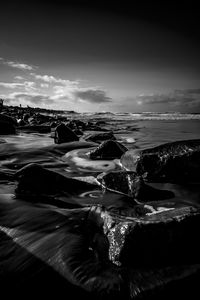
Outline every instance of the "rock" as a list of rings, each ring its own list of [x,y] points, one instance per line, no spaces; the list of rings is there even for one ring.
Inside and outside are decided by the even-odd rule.
[[[4,114],[0,114],[0,134],[4,135],[5,134],[15,134],[16,132],[15,128],[15,124],[17,124],[13,118]]]
[[[11,118],[13,117],[7,115],[3,113],[0,113],[0,122],[5,122],[13,125],[17,125],[17,122],[15,118]]]
[[[104,188],[110,190],[119,192],[129,196],[139,201],[145,202],[150,201],[154,201],[167,199],[172,198],[174,197],[174,193],[170,191],[157,189],[145,183],[142,177],[137,175],[135,172],[118,171],[113,172],[115,171],[105,174],[100,174],[97,178]]]
[[[147,180],[153,181],[176,182],[174,183],[195,181],[199,182],[200,164],[200,140],[188,140],[186,141],[179,141],[171,143],[164,144],[154,148],[148,149],[141,151],[137,154],[137,157],[133,157],[136,172],[140,175],[146,175]]]
[[[155,207],[150,204],[142,206],[147,210],[139,217],[131,217],[131,212],[126,216],[119,216],[111,211],[107,211],[98,207],[97,212],[103,220],[104,231],[108,238],[109,242],[109,257],[114,264],[130,267],[141,270],[145,268],[152,267],[155,269],[159,267],[187,265],[197,263],[199,259],[199,254],[200,248],[196,234],[196,230],[200,225],[200,209],[191,205],[184,205],[178,206],[174,203],[160,202]],[[137,206],[131,210],[139,209]]]
[[[53,195],[58,193],[61,194],[64,192],[71,194],[77,194],[80,192],[89,190],[96,189],[96,185],[94,185],[81,181],[71,178],[66,177],[56,172],[46,169],[39,165],[34,163],[30,163],[16,172],[15,177],[18,182],[16,190],[16,194],[20,194],[43,195],[41,194],[49,195]]]
[[[90,151],[89,154],[90,158],[93,159],[104,159],[102,160],[108,159],[108,160],[120,158],[128,149],[120,143],[116,141],[112,140],[102,142],[96,149]]]
[[[55,130],[55,134],[54,141],[56,144],[59,144],[74,141],[78,141],[79,139],[79,137],[68,127],[62,123],[63,124],[58,125]]]

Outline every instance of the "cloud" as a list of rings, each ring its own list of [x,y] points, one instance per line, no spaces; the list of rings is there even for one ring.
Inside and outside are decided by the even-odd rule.
[[[92,103],[104,103],[111,102],[112,100],[111,98],[107,96],[105,91],[98,89],[80,89],[75,91],[74,90],[74,95],[80,100],[81,100]]]
[[[15,76],[14,78],[18,80],[22,80],[25,79],[21,76]]]
[[[39,85],[43,88],[48,88],[49,86],[50,85],[46,83],[42,83]]]
[[[15,104],[20,103],[24,104],[31,103],[37,105],[49,105],[54,104],[54,100],[48,95],[37,93],[25,93],[15,92],[6,97],[6,102]]]
[[[150,104],[154,105],[158,104],[162,104],[174,106],[182,106],[193,107],[200,106],[200,89],[198,88],[199,89],[194,89],[174,90],[173,92],[166,94],[161,94],[141,95],[137,96],[136,99],[138,105]]]
[[[55,77],[51,75],[41,75],[33,73],[29,74],[32,75],[35,79],[43,81],[47,83],[57,83],[67,86],[77,86],[79,83],[79,81],[74,81],[58,78]]]
[[[30,71],[35,69],[37,67],[23,63],[12,61],[8,61],[2,58],[0,58],[0,60],[3,64],[13,68],[15,68],[23,70],[28,70]]]
[[[36,86],[35,82],[25,81],[22,83],[17,82],[11,83],[0,82],[0,87],[11,89],[22,88],[26,90],[24,91],[31,91],[36,90]]]
[[[0,86],[5,88],[14,89],[20,87],[25,85],[21,83],[10,83],[0,82]]]

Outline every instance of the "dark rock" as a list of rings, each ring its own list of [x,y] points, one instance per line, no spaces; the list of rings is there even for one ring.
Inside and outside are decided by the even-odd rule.
[[[17,122],[15,118],[11,118],[13,117],[6,115],[8,114],[0,113],[0,122],[5,122],[13,125],[17,125]]]
[[[200,140],[188,140],[186,141],[179,141],[171,143],[164,144],[160,146],[153,148],[144,150],[139,153],[135,163],[136,171],[140,176],[145,174],[148,179],[152,181],[179,182],[184,182],[199,181],[200,165]]]
[[[6,122],[1,122],[0,120],[0,133],[1,135],[14,134],[16,133],[15,127],[13,125]]]
[[[112,132],[104,132],[102,133],[98,133],[92,134],[86,137],[85,140],[88,141],[96,142],[101,143],[102,141],[109,140],[116,140],[116,139]]]
[[[108,246],[100,242],[105,252],[108,252],[109,260],[118,267],[118,271],[127,287],[124,297],[128,299],[128,295],[133,299],[159,299],[157,292],[162,289],[164,295],[170,284],[182,281],[182,283],[192,275],[197,274],[196,283],[199,275],[200,266],[198,262],[200,246],[196,237],[196,229],[200,224],[200,209],[193,206],[184,205],[180,206],[173,204],[167,203],[167,206],[161,203],[155,208],[150,205],[139,205],[144,208],[143,213],[140,217],[131,217],[129,212],[127,216],[118,215],[101,207],[91,207],[93,215],[89,214],[88,219],[92,218],[95,226],[103,227],[104,234],[108,237]],[[179,283],[179,289],[175,289],[177,294],[183,289]],[[136,205],[132,210],[138,209]],[[152,298],[149,298],[149,292]]]
[[[109,211],[101,211],[101,216],[104,220],[104,229],[107,234],[110,243],[109,252],[109,256],[113,262],[131,267],[142,269],[145,267],[151,267],[155,268],[160,267],[178,265],[185,265],[195,263],[199,260],[199,254],[200,248],[196,234],[196,228],[199,228],[200,224],[200,209],[190,205],[186,205],[178,206],[174,203],[161,202],[155,207],[153,207],[150,202],[149,205],[143,205],[148,209],[141,217],[119,216]]]
[[[55,130],[55,135],[54,140],[56,144],[59,144],[74,141],[78,141],[79,139],[79,137],[68,127],[62,123],[63,124],[58,125]]]
[[[0,134],[4,135],[5,134],[15,134],[16,132],[15,128],[15,124],[17,123],[13,118],[4,114],[0,114]]]
[[[120,143],[116,141],[112,140],[102,142],[96,149],[90,151],[89,155],[91,159],[110,159],[108,160],[120,158],[128,149]]]
[[[98,176],[98,180],[101,182],[102,186],[109,190],[116,191],[127,195],[137,200],[147,202],[147,201],[151,201],[162,200],[172,198],[174,197],[174,193],[170,191],[157,189],[145,183],[142,177],[137,175],[135,172],[118,171],[116,172],[113,171],[106,174],[102,174]]]
[[[91,184],[71,178],[66,177],[56,172],[46,169],[39,165],[34,163],[30,163],[16,172],[15,177],[18,181],[16,192],[18,194],[28,194],[39,195],[43,194],[48,195],[53,195],[58,193],[61,194],[64,192],[71,194],[77,194],[80,192],[96,188],[96,184],[95,186]]]

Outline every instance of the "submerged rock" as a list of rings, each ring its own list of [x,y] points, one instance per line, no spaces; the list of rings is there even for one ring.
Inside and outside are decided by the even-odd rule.
[[[127,163],[126,156],[129,156],[129,161],[132,155],[132,165],[130,162],[130,169],[135,170],[138,175],[145,175],[148,180],[152,181],[179,182],[184,182],[199,181],[200,165],[200,140],[187,140],[185,141],[178,141],[171,143],[164,144],[153,148],[138,151],[136,155],[130,153],[126,153],[122,160],[122,164],[124,165]]]
[[[54,140],[56,144],[66,143],[67,142],[78,141],[79,139],[79,137],[68,127],[64,124],[62,123],[56,127],[55,132]]]
[[[102,142],[96,149],[90,151],[89,154],[90,158],[93,159],[108,159],[108,160],[120,158],[128,149],[123,145],[120,143],[116,141],[110,140]]]
[[[98,179],[101,183],[103,187],[109,190],[116,191],[127,195],[137,200],[146,202],[149,201],[162,200],[172,198],[174,197],[174,193],[170,191],[166,190],[161,190],[154,188],[149,185],[145,183],[142,177],[137,175],[135,172],[117,171],[118,172],[113,171],[106,174],[99,174]]]
[[[116,140],[115,135],[114,137],[113,132],[105,132],[101,133],[98,133],[92,134],[86,137],[85,139],[86,141],[90,141],[100,143],[103,141],[108,140]]]
[[[15,177],[18,182],[16,190],[16,194],[31,194],[36,195],[45,194],[50,195],[59,194],[65,192],[71,195],[80,193],[84,191],[95,189],[96,185],[95,186],[91,184],[71,178],[66,177],[56,172],[47,169],[35,163],[31,163],[22,168],[16,172]]]

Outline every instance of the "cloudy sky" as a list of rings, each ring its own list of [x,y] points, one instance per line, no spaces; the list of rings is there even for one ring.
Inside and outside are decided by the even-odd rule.
[[[134,112],[151,111],[164,111],[200,112],[200,52],[199,11],[194,4],[171,5],[158,7],[152,4],[140,6],[132,5],[134,1],[58,1],[53,2],[41,1],[10,1],[0,9],[0,96],[9,105],[35,106],[55,109],[74,110],[79,112],[88,111]]]

